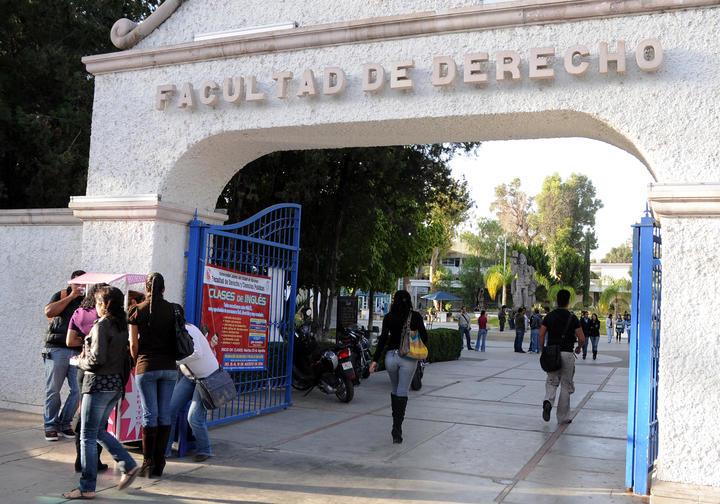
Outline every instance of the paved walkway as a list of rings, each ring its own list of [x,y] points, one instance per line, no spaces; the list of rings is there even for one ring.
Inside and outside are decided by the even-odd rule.
[[[190,457],[170,460],[162,479],[138,479],[127,494],[114,490],[119,475],[112,469],[98,480],[98,502],[242,503],[501,503],[505,504],[588,503],[644,503],[648,500],[625,493],[624,476],[627,381],[627,343],[601,344],[597,362],[577,360],[575,393],[572,397],[574,423],[558,428],[554,416],[548,424],[540,416],[545,377],[534,354],[515,354],[502,334],[488,341],[486,354],[464,350],[460,361],[430,364],[426,369],[423,389],[411,394],[404,426],[405,443],[393,446],[390,435],[389,381],[385,372],[374,375],[357,389],[354,401],[346,405],[315,390],[307,396],[295,393],[291,409],[214,428],[210,430],[216,456],[203,464],[195,464]],[[58,495],[78,484],[73,470],[74,444],[69,439],[50,444],[42,439],[41,416],[0,410],[0,501],[8,504],[65,502]]]

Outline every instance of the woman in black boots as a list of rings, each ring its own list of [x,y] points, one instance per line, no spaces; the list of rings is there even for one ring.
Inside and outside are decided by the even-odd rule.
[[[136,360],[136,374],[135,378],[143,409],[142,434],[143,463],[140,474],[147,477],[161,476],[165,465],[165,449],[168,443],[171,428],[170,403],[176,379],[175,348],[175,318],[173,305],[163,298],[164,280],[160,273],[150,273],[145,280],[146,300],[130,308],[128,314],[131,354]]]
[[[384,364],[390,378],[392,389],[391,398],[393,425],[391,432],[394,443],[403,443],[402,426],[405,414],[410,384],[417,365],[417,361],[398,356],[398,351],[404,331],[417,331],[422,341],[427,345],[428,338],[422,317],[418,312],[412,310],[412,305],[409,293],[404,290],[400,290],[394,295],[389,314],[384,317],[381,334],[378,339],[376,351],[370,369],[371,373],[375,372],[379,358],[385,351]]]

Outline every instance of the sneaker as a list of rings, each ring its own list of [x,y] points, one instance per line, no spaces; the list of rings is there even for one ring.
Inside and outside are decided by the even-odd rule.
[[[68,429],[61,431],[62,436],[69,439],[73,439],[76,437],[76,433],[75,432],[72,428],[68,428]]]
[[[210,455],[202,454],[196,454],[194,457],[194,461],[197,462],[203,462],[210,458]]]
[[[544,400],[543,405],[543,412],[542,416],[544,421],[549,422],[551,414],[552,406],[552,405],[549,400]]]
[[[47,431],[45,431],[45,440],[50,441],[58,441],[59,437],[57,431],[51,430]]]

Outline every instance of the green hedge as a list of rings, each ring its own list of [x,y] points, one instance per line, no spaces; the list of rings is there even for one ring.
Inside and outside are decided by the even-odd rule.
[[[427,331],[428,335],[428,362],[439,362],[455,360],[459,359],[463,346],[463,340],[458,330],[454,329],[442,329],[431,329]],[[378,361],[378,370],[384,370],[384,354]],[[375,346],[370,351],[373,356],[375,352]]]

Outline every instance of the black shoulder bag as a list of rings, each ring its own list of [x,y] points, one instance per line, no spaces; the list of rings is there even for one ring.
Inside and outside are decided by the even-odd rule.
[[[561,345],[548,345],[543,348],[540,358],[540,364],[542,369],[546,372],[551,372],[559,370],[562,366],[561,351]],[[570,312],[569,314],[567,322],[561,338],[561,342],[564,340],[573,316]]]
[[[181,360],[191,355],[194,351],[194,346],[192,338],[185,327],[185,320],[182,314],[181,314],[179,305],[173,304],[175,322],[176,348],[175,360]]]

